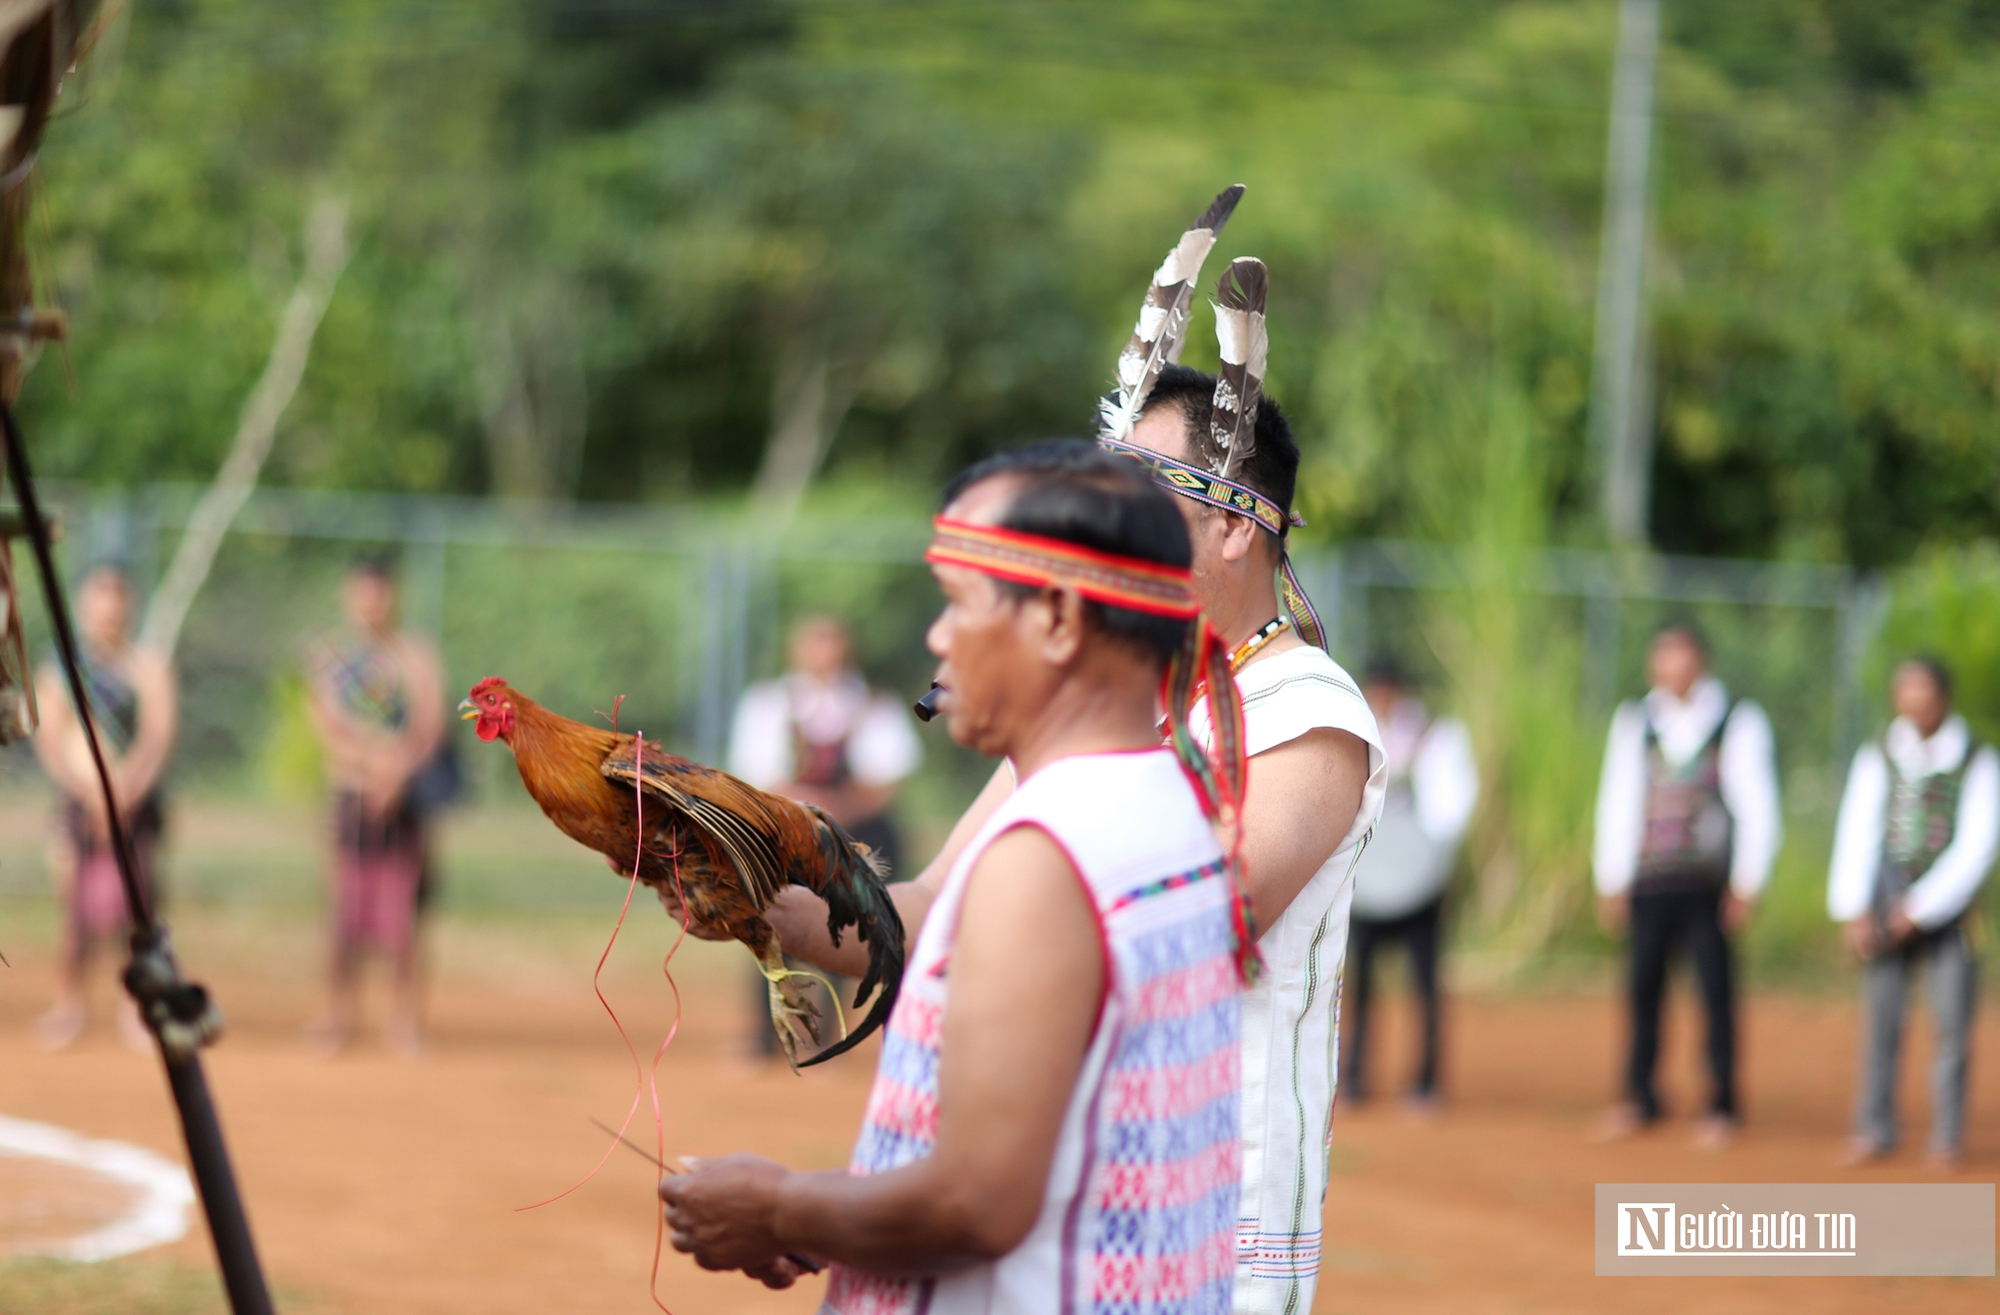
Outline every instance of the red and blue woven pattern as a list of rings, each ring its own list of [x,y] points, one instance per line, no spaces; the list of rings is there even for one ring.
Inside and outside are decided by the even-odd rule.
[[[1071,1254],[1089,1257],[1082,1283],[1073,1288],[1082,1309],[1107,1315],[1221,1315],[1229,1310],[1236,1257],[1236,1208],[1241,1170],[1238,1099],[1240,1080],[1238,979],[1228,883],[1212,869],[1195,882],[1154,883],[1140,899],[1114,899],[1106,928],[1113,950],[1121,1009],[1088,1133],[1092,1155],[1065,1232]]]

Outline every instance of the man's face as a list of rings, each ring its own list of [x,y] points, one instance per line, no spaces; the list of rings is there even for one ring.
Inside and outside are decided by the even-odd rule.
[[[98,568],[87,577],[77,595],[77,619],[86,643],[98,649],[116,649],[123,644],[130,618],[131,606],[130,588],[122,574],[110,568]]]
[[[1001,591],[995,578],[968,568],[938,564],[931,569],[945,597],[945,606],[927,632],[926,645],[940,661],[935,678],[943,687],[938,704],[954,740],[985,755],[998,756],[1009,751],[1019,709],[1033,706],[1036,690],[1046,685],[1048,673],[1030,639],[1031,613],[1041,612],[1041,605]],[[995,524],[1015,492],[1015,482],[1001,477],[975,486],[944,510],[947,517],[975,524]]]
[[[1223,560],[1222,545],[1231,516],[1188,497],[1175,496],[1173,500],[1187,522],[1192,549],[1192,568],[1195,593],[1204,610],[1214,615],[1227,610],[1218,606],[1212,595],[1220,586],[1218,581]],[[1143,415],[1126,440],[1132,445],[1184,462],[1193,462],[1187,438],[1185,415],[1177,403],[1156,406]]]
[[[1649,650],[1648,665],[1649,681],[1653,687],[1667,690],[1679,699],[1685,699],[1694,685],[1704,673],[1705,661],[1700,647],[1689,635],[1677,630],[1669,630],[1656,637]]]
[[[1949,712],[1949,703],[1930,670],[1916,663],[1905,663],[1897,669],[1892,682],[1891,699],[1895,714],[1913,723],[1922,735],[1928,738],[1940,728]]]
[[[386,633],[393,624],[395,605],[395,589],[388,580],[370,571],[355,571],[348,576],[343,587],[343,609],[350,623],[363,632],[377,634]]]
[[[1394,681],[1377,679],[1365,682],[1363,686],[1364,697],[1378,722],[1387,720],[1401,696],[1401,686]]]
[[[833,680],[847,669],[849,664],[849,638],[844,628],[831,618],[814,618],[803,622],[795,632],[791,643],[791,662],[794,671],[823,683]]]

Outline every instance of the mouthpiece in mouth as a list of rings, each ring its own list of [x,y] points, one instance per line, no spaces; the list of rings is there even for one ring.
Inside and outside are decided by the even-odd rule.
[[[933,720],[938,712],[937,701],[943,689],[937,682],[932,682],[930,690],[913,704],[913,711],[919,720],[927,723]]]

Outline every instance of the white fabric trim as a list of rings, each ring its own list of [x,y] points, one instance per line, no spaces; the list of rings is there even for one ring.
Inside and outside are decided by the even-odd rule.
[[[188,1232],[188,1213],[196,1198],[187,1170],[146,1149],[114,1141],[88,1139],[59,1127],[0,1116],[0,1153],[36,1158],[73,1165],[138,1189],[140,1197],[126,1213],[94,1232],[60,1242],[25,1249],[17,1254],[43,1254],[78,1262],[101,1261],[174,1241]]]

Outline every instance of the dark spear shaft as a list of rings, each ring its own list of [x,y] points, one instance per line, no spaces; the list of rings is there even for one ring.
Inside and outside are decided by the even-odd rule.
[[[217,1116],[197,1050],[176,1058],[162,1042],[161,1052],[232,1311],[237,1315],[275,1315]],[[14,484],[44,590],[60,658],[104,797],[109,833],[133,925],[134,948],[157,945],[161,934],[141,890],[84,684],[73,629],[53,561],[47,524],[40,508],[22,440],[9,407],[0,402],[8,475]]]

